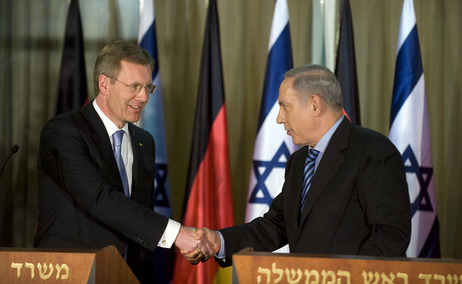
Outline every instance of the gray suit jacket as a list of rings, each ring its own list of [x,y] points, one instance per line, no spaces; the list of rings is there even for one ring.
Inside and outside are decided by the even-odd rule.
[[[374,131],[351,124],[348,120],[344,119],[333,135],[317,168],[307,195],[304,211],[300,214],[300,201],[304,162],[308,147],[301,148],[290,157],[286,165],[285,180],[282,191],[273,201],[268,212],[264,216],[242,225],[220,230],[225,240],[225,252],[228,259],[234,253],[246,247],[252,247],[257,251],[272,251],[288,244],[292,253],[398,256],[404,256],[410,239],[411,228],[410,205],[408,190],[402,158],[395,146],[384,136]],[[231,261],[225,261],[228,266]]]
[[[124,195],[121,180],[108,135],[103,123],[91,103],[81,109],[69,112],[52,119],[44,126],[41,136],[38,163],[39,198],[38,209],[38,221],[35,239],[35,246],[53,248],[74,248],[91,249],[114,245],[124,257],[127,250],[127,262],[140,280],[147,283],[153,277],[152,254],[168,222],[168,218],[153,211],[153,203],[155,168],[155,145],[152,136],[146,131],[132,124],[128,124],[134,156],[131,199]]]

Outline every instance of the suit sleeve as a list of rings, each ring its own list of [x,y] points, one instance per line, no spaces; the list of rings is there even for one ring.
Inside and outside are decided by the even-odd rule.
[[[167,218],[135,202],[116,189],[113,180],[116,173],[112,172],[106,167],[107,163],[95,144],[90,133],[84,132],[88,129],[77,129],[75,123],[71,123],[67,120],[58,118],[50,121],[43,129],[40,143],[39,160],[39,175],[47,175],[72,199],[75,206],[100,222],[150,250],[154,250],[168,222]]]
[[[284,195],[281,191],[273,200],[267,213],[265,213],[263,217],[254,218],[251,222],[219,230],[222,234],[225,241],[225,253],[226,257],[225,261],[221,260],[218,260],[219,264],[224,267],[232,264],[232,255],[241,250],[250,247],[257,251],[273,251],[282,247],[288,243],[287,236],[287,232],[284,214]],[[286,165],[286,173],[291,166],[293,159],[293,154],[289,159]]]

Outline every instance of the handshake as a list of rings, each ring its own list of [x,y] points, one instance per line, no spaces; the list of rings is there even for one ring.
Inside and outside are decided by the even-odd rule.
[[[181,226],[180,230],[176,239],[174,243],[176,247],[178,247],[185,258],[192,264],[197,264],[200,262],[205,262],[216,254],[220,251],[221,243],[219,233],[206,228],[198,229],[191,227]]]

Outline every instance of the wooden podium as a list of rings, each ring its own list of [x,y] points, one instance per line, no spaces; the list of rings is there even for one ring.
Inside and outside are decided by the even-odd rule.
[[[322,283],[341,284],[372,283],[376,284],[389,283],[396,283],[411,284],[418,283],[427,284],[431,283],[446,284],[462,284],[462,260],[410,258],[381,258],[375,257],[341,256],[298,254],[268,253],[254,252],[250,248],[233,255],[233,283]]]
[[[46,249],[6,248],[0,248],[0,282],[3,283],[139,283],[139,282],[114,246],[110,246],[105,248],[96,250]]]

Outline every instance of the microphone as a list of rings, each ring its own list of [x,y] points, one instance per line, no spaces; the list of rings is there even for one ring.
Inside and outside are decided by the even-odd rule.
[[[0,176],[1,176],[6,165],[8,161],[11,157],[11,156],[17,152],[18,152],[19,148],[19,146],[17,145],[13,145],[10,150],[10,152],[4,163],[0,172]]]

